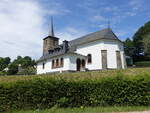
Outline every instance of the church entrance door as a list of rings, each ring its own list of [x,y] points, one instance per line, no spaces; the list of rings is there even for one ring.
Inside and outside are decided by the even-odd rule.
[[[76,66],[77,71],[80,71],[81,69],[81,60],[78,58],[76,61],[76,62],[77,68]]]

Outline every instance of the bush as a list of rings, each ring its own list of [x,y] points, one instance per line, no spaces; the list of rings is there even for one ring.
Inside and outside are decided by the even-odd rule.
[[[35,75],[36,73],[36,68],[32,67],[28,67],[24,69],[21,70],[23,71],[18,72],[17,75]]]
[[[135,65],[138,67],[150,67],[150,61],[141,61],[139,62],[135,62]]]
[[[74,81],[76,80],[69,80],[58,78],[35,78],[31,80],[27,80],[8,83],[0,83],[0,111],[4,111],[14,109],[36,109],[49,108],[54,106],[65,107],[69,107],[92,106],[127,106],[142,106],[140,105],[150,106],[150,80],[150,76],[148,75],[130,77],[126,77],[121,74],[120,74],[116,77],[110,77],[104,78],[100,80],[92,80],[90,79]]]

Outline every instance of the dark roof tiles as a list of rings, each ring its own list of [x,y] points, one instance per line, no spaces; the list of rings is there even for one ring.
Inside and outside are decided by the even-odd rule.
[[[68,45],[69,43],[69,47],[67,52],[66,53],[63,49],[62,51],[51,54],[45,55],[47,56],[43,56],[37,61],[43,61],[41,60],[49,59],[49,58],[61,55],[68,53],[73,53],[75,51],[77,46],[82,44],[87,43],[98,40],[103,39],[113,40],[117,40],[121,42],[113,32],[110,28],[106,28],[108,29],[103,29],[103,30],[92,33],[82,37],[76,39],[71,41],[69,41]],[[64,45],[62,44],[60,45],[59,45],[55,48],[58,48]]]
[[[103,30],[92,33],[85,36],[79,38],[71,41],[69,42],[70,46],[80,45],[81,44],[90,42],[101,39],[105,39],[118,40],[120,41],[110,28],[106,28],[108,29],[103,29]]]

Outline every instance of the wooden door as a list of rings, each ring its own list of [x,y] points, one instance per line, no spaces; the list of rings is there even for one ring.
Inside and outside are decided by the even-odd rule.
[[[107,69],[107,50],[101,50],[102,63],[102,69]]]
[[[116,51],[116,55],[117,67],[118,69],[122,69],[122,67],[121,56],[120,51]]]
[[[77,71],[80,71],[81,69],[81,61],[82,60],[78,59],[76,61],[76,67]]]

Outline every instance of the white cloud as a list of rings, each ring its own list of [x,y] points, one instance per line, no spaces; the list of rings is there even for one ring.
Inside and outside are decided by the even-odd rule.
[[[127,12],[126,15],[128,16],[132,16],[130,17],[135,16],[136,16],[137,13],[135,12]]]
[[[127,32],[122,30],[118,30],[115,34],[119,37],[123,37],[121,39],[123,38],[127,38],[125,37],[124,37],[127,33]]]
[[[143,1],[145,0],[130,0],[129,4],[132,8],[134,10],[138,10],[142,8],[143,6]]]
[[[101,24],[97,26],[102,29],[103,29],[109,26],[105,24]]]
[[[42,7],[42,5],[36,0],[0,0],[0,26],[1,24],[0,31],[0,57],[4,57],[8,56],[12,58],[12,59],[17,58],[15,57],[19,55],[24,56],[30,56],[36,59],[40,57],[42,54],[42,39],[47,35],[46,32],[44,25],[46,23],[46,19],[45,18],[46,14],[53,15],[58,15],[63,13],[64,14],[69,12],[70,11],[64,8],[63,10],[63,6],[57,4],[55,7],[48,10]]]
[[[44,8],[43,13],[47,14],[47,15],[65,15],[65,14],[71,13],[71,11],[65,8],[62,4],[59,3],[56,3],[56,2],[50,2],[49,4],[48,2],[45,2],[48,3],[48,4],[46,4],[47,7]],[[48,7],[48,8],[47,8]]]
[[[119,12],[120,10],[120,8],[116,6],[107,6],[103,8],[104,11],[109,12]]]
[[[76,38],[78,38],[82,36],[87,34],[87,31],[85,31],[81,29],[77,29],[72,27],[67,27],[67,28],[59,30],[60,31],[56,32],[56,37],[59,37],[60,38],[60,42],[61,44],[63,40],[68,40],[68,41],[72,40]]]
[[[43,27],[42,26],[44,19],[44,15],[42,14],[40,5],[36,2],[32,0],[21,1],[19,0],[1,0],[0,5],[0,26],[1,24],[0,31],[0,54],[1,52],[0,56],[3,57],[10,56],[8,57],[14,58],[19,55],[25,56],[26,55],[31,56],[35,58],[39,57],[41,53],[41,43],[44,31]]]
[[[92,19],[91,17],[92,21],[107,21],[108,19],[107,20],[104,16],[98,15],[94,16]]]

